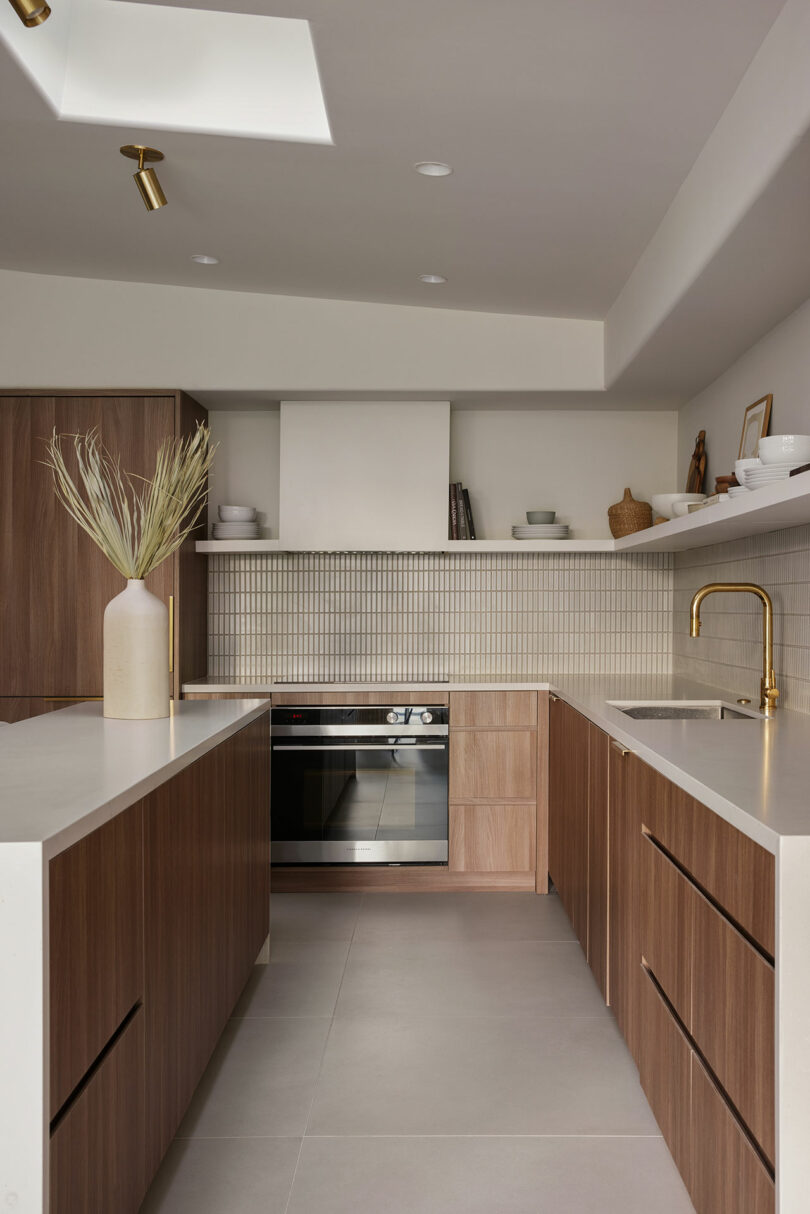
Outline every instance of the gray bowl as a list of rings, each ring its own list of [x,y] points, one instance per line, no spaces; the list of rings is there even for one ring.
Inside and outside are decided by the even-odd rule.
[[[530,525],[553,524],[556,517],[556,511],[544,510],[526,511],[527,523]]]

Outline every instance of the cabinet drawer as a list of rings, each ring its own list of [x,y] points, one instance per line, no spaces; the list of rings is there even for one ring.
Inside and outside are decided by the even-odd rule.
[[[692,1115],[690,1192],[697,1214],[773,1214],[775,1206],[774,1184],[768,1172],[742,1130],[732,1112],[695,1055],[692,1054]]]
[[[144,1153],[144,1012],[139,1009],[55,1128],[50,1140],[50,1212],[57,1214],[136,1214],[145,1192]]]
[[[53,859],[49,865],[51,1117],[55,1115],[143,994],[142,859],[142,803],[137,803]]]
[[[525,872],[534,870],[536,855],[536,803],[512,804],[453,804],[450,808],[449,843],[449,867],[451,871],[488,872]]]
[[[742,1118],[770,1161],[774,1160],[775,1041],[774,1032],[774,969],[750,943],[699,893],[695,899],[691,1035]]]
[[[640,988],[641,1020],[639,1055],[639,1072],[640,1082],[672,1156],[687,1186],[690,1182],[690,1142],[691,1046],[663,1000],[649,974],[645,972],[642,976]]]
[[[537,692],[454,692],[451,696],[451,722],[454,727],[501,728],[512,729],[535,729],[537,725]]]
[[[504,800],[535,800],[537,773],[537,736],[535,732],[470,730],[453,732],[450,739],[450,770],[449,785],[451,801],[464,802],[474,800],[497,802]]]
[[[668,999],[687,1028],[691,1028],[692,951],[694,904],[699,896],[697,891],[648,836],[644,834],[641,845],[640,874],[642,891],[641,942],[642,955]]]
[[[643,824],[662,845],[710,895],[771,957],[774,953],[775,864],[774,856],[694,799],[656,773],[641,809]]]

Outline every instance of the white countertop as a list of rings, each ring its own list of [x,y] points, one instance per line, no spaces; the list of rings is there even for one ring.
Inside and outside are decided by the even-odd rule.
[[[552,690],[644,761],[774,854],[778,851],[780,840],[791,837],[810,837],[810,716],[780,708],[771,720],[636,720],[609,705],[607,700],[721,700],[734,706],[737,694],[752,694],[750,686],[733,692],[672,675],[652,676],[505,676],[494,673],[443,682],[304,683],[295,684],[200,681],[186,686],[185,691],[240,691],[270,695],[274,691],[295,692],[380,691],[400,689],[409,691],[520,690]]]
[[[57,854],[153,790],[267,710],[267,703],[253,697],[240,700],[173,702],[169,718],[151,721],[125,721],[104,719],[101,702],[83,703],[0,728],[0,845],[21,843],[41,845],[46,859]]]

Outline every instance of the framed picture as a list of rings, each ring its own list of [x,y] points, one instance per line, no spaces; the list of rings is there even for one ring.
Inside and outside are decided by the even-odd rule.
[[[738,457],[740,459],[757,457],[759,439],[767,435],[769,424],[773,395],[768,394],[747,407],[745,412]]]

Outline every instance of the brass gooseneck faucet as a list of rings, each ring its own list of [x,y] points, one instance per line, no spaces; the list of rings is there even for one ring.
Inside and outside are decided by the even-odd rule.
[[[779,692],[776,686],[773,664],[773,607],[771,598],[762,587],[751,583],[710,583],[698,590],[692,598],[690,613],[690,636],[694,638],[700,635],[700,607],[704,599],[712,593],[752,593],[759,598],[763,606],[763,676],[761,680],[761,695],[760,708],[767,716],[776,711]]]

